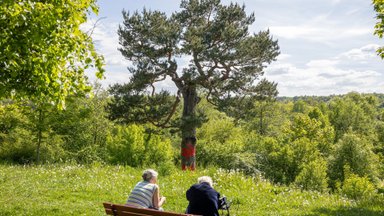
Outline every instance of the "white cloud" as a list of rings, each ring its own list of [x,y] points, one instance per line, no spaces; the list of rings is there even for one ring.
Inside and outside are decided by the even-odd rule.
[[[331,43],[336,41],[345,42],[340,40],[352,39],[351,38],[371,36],[373,32],[374,19],[361,19],[359,13],[366,8],[360,8],[358,4],[356,7],[349,6],[340,8],[334,4],[342,4],[341,0],[331,0],[331,2],[319,4],[317,10],[312,13],[306,13],[306,10],[311,9],[309,3],[300,11],[281,11],[289,21],[280,20],[271,24],[267,28],[271,29],[271,33],[279,38],[292,39],[297,39],[303,41],[317,42],[323,44]],[[300,17],[295,13],[303,13]],[[296,14],[289,15],[289,12],[292,12]],[[292,16],[294,19],[290,20]]]
[[[294,39],[298,39],[318,42],[323,43],[331,42],[347,38],[352,38],[356,36],[360,36],[365,35],[372,34],[372,29],[367,27],[350,27],[348,28],[329,25],[330,26],[316,26],[314,23],[309,25],[285,26],[272,26],[269,28],[272,34],[277,36],[279,38]]]
[[[352,60],[365,60],[367,59],[376,57],[376,51],[380,46],[377,44],[369,44],[359,48],[355,48],[341,54],[340,55],[338,58],[346,58]]]
[[[321,59],[311,60],[301,67],[291,63],[277,62],[271,65],[266,71],[267,78],[278,83],[278,89],[282,96],[309,95],[319,95],[342,94],[352,91],[365,92],[383,92],[384,82],[384,73],[375,69],[375,64],[379,64],[375,51],[378,45],[373,44],[370,44],[357,48],[349,50],[329,59]],[[366,65],[365,62],[372,62],[372,65]],[[351,59],[363,60],[365,61],[351,61]]]
[[[312,60],[306,64],[308,67],[313,68],[320,68],[322,69],[327,68],[331,68],[335,66],[338,62],[339,61],[326,59],[322,59],[320,60]]]
[[[280,60],[286,60],[290,58],[291,56],[292,55],[282,53],[278,55],[277,60],[280,61],[278,60],[282,61]]]
[[[360,10],[360,8],[354,8],[356,9],[352,9],[345,12],[345,14],[349,16],[357,14]]]
[[[336,5],[334,4],[338,4],[343,0],[331,0],[331,4]]]

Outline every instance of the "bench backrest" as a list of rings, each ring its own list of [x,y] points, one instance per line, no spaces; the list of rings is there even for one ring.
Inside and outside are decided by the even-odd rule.
[[[124,216],[197,216],[199,215],[183,214],[177,213],[164,211],[160,211],[151,209],[138,208],[129,206],[115,204],[109,203],[103,203],[105,210],[107,215]]]

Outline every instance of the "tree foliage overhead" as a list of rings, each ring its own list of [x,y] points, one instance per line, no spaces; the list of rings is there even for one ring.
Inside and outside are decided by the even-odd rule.
[[[101,79],[103,73],[103,58],[96,53],[91,37],[80,29],[80,25],[87,21],[87,14],[91,12],[97,13],[96,0],[23,0],[19,1],[9,0],[3,0],[0,6],[0,51],[0,97],[18,97],[39,98],[43,97],[54,102],[63,102],[67,95],[89,89],[84,72],[87,67],[95,67],[99,71],[95,74]]]
[[[382,38],[384,34],[384,0],[372,0],[373,6],[374,4],[374,9],[376,12],[376,16],[377,22],[375,26],[375,30],[374,34],[375,34],[380,38]],[[380,47],[377,51],[381,58],[384,58],[384,47]]]
[[[184,100],[184,109],[189,108],[193,111],[199,100],[196,93],[198,89],[205,92],[208,100],[213,103],[217,102],[228,97],[249,95],[254,94],[259,90],[255,83],[263,73],[264,66],[274,60],[279,53],[277,41],[273,40],[268,31],[261,31],[256,34],[249,33],[249,26],[255,21],[254,14],[246,15],[245,7],[237,4],[222,5],[220,0],[183,0],[180,5],[181,11],[175,12],[170,16],[158,11],[143,10],[141,13],[137,11],[132,13],[123,11],[124,21],[118,31],[121,46],[120,50],[123,55],[134,64],[129,70],[133,75],[128,86],[141,94],[154,95],[156,82],[164,81],[167,77],[173,81],[178,90],[178,97],[182,96]],[[188,64],[182,64],[185,60]]]

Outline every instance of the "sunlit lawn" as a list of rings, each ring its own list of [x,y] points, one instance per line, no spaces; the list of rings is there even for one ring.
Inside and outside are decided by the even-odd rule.
[[[142,169],[118,166],[94,165],[90,166],[68,165],[20,166],[0,165],[0,215],[104,215],[103,202],[124,203],[131,189],[140,179]],[[219,170],[212,168],[191,173],[176,170],[160,169],[159,182],[162,194],[167,197],[167,202],[164,207],[168,211],[184,212],[187,202],[185,198],[185,191],[195,182],[197,177],[203,175],[211,175],[216,183],[216,189],[233,201],[231,215],[384,215],[384,199],[382,195],[373,202],[367,201],[362,204],[336,195],[314,192],[302,192],[298,190],[280,186],[275,186],[258,178],[247,178],[238,173]]]

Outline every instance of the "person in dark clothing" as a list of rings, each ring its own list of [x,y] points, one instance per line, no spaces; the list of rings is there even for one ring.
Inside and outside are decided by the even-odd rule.
[[[218,210],[219,206],[219,200],[220,194],[212,188],[213,183],[211,178],[207,176],[203,176],[198,178],[198,183],[193,185],[187,190],[186,195],[189,204],[187,208],[186,213],[190,214],[194,214],[206,216],[219,216]]]

